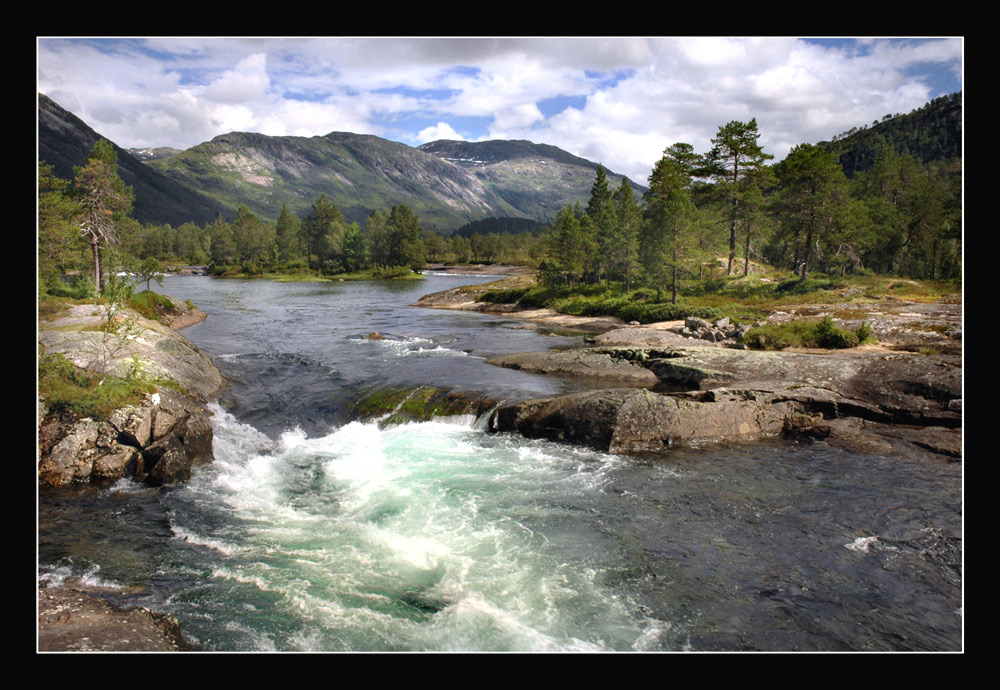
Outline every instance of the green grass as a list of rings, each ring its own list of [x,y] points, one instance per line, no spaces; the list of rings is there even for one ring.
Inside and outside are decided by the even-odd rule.
[[[882,276],[830,276],[815,274],[802,281],[789,272],[774,270],[765,274],[714,276],[703,281],[686,280],[679,294],[678,305],[671,304],[669,291],[644,286],[626,293],[621,284],[595,285],[543,287],[539,286],[491,290],[483,293],[476,299],[487,302],[514,304],[529,308],[549,307],[566,314],[585,316],[616,316],[626,321],[650,322],[681,319],[691,315],[713,320],[727,316],[735,322],[745,323],[764,319],[770,313],[792,305],[870,302],[890,297],[901,300],[927,302],[961,300],[961,283],[918,281]]]
[[[174,315],[179,313],[180,311],[169,298],[161,294],[149,290],[145,290],[131,296],[128,301],[128,306],[144,317],[151,320],[161,320],[161,317],[169,314]]]
[[[40,357],[38,364],[38,382],[39,394],[50,409],[68,412],[77,417],[91,417],[105,421],[114,410],[123,406],[140,404],[144,394],[153,393],[164,381],[136,377],[122,378],[108,377],[103,380],[95,373],[79,368],[60,354],[47,354]]]
[[[864,323],[854,331],[838,328],[830,317],[825,317],[819,321],[795,320],[780,324],[772,324],[753,328],[743,336],[743,343],[753,349],[778,350],[790,347],[836,349],[843,349],[855,347],[867,341],[871,333],[870,327]]]

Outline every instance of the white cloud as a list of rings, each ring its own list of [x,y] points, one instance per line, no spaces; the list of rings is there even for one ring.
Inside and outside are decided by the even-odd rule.
[[[266,97],[270,84],[266,67],[267,59],[266,55],[258,53],[249,56],[240,61],[233,70],[228,70],[206,87],[203,94],[208,100],[219,103],[232,104],[252,102],[256,102]]]
[[[719,127],[729,121],[757,118],[764,148],[781,159],[797,143],[818,141],[895,112],[908,112],[937,95],[920,70],[961,71],[962,39],[812,43],[792,38],[661,37],[597,38],[237,38],[217,39],[184,37],[119,40],[39,39],[38,88],[120,146],[191,146],[234,129],[307,136],[343,131],[375,134],[409,142],[437,139],[519,138],[551,144],[602,163],[642,184],[665,147],[682,140],[705,152]],[[575,106],[547,116],[546,103],[566,98]]]
[[[454,130],[448,122],[438,122],[435,126],[426,128],[422,130],[417,134],[416,139],[420,144],[439,140],[459,140],[464,142],[465,138]]]

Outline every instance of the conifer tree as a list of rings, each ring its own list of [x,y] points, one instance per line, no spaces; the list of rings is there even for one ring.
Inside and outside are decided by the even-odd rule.
[[[287,204],[283,204],[282,209],[276,223],[276,239],[280,261],[285,262],[297,257],[299,253],[300,234],[301,224],[299,218],[288,210]]]
[[[567,205],[559,211],[553,225],[549,241],[550,270],[554,275],[558,275],[561,282],[572,285],[583,275],[585,263],[584,248],[584,240],[581,230],[579,218],[572,205]]]
[[[53,283],[75,263],[80,234],[79,219],[80,209],[70,194],[69,181],[55,177],[52,173],[52,166],[39,161],[38,166],[38,267],[40,289],[45,289],[45,283]]]
[[[313,257],[316,256],[322,266],[322,260],[329,258],[329,253],[339,251],[341,246],[344,228],[344,218],[336,204],[330,202],[324,193],[314,202],[310,215],[301,223],[301,230],[305,236],[307,247],[309,266],[313,268]]]
[[[800,273],[800,282],[805,281],[814,253],[814,246],[819,246],[822,237],[829,240],[829,236],[844,227],[849,208],[847,191],[848,185],[842,168],[835,158],[823,148],[810,144],[801,144],[792,149],[786,158],[775,167],[781,186],[780,194],[783,201],[783,222],[795,236],[795,264]]]
[[[596,252],[594,269],[598,275],[603,272],[609,285],[611,276],[613,255],[620,240],[618,236],[612,194],[609,188],[605,169],[599,163],[586,210],[586,213],[593,225],[584,230],[584,234],[592,234]]]
[[[117,155],[110,143],[101,138],[92,149],[86,166],[74,168],[76,185],[81,193],[80,201],[83,218],[81,225],[83,234],[90,244],[93,258],[95,291],[101,292],[105,284],[102,256],[105,248],[120,241],[119,228],[124,225],[131,210],[134,197],[132,188],[124,184],[118,175]]]
[[[762,148],[757,142],[759,136],[757,123],[755,118],[747,122],[732,121],[719,128],[717,136],[711,140],[714,146],[705,159],[704,172],[715,178],[720,185],[724,187],[731,204],[729,222],[730,232],[729,245],[728,274],[732,275],[735,258],[737,232],[742,219],[741,199],[743,190],[739,184],[742,180],[760,170],[767,160],[773,159],[773,155],[764,153]]]
[[[696,256],[697,244],[696,239],[690,231],[696,211],[687,186],[687,172],[679,162],[665,155],[657,163],[649,178],[650,188],[646,195],[646,210],[640,242],[641,261],[647,277],[659,289],[669,281],[673,303],[677,303],[680,274]]]
[[[616,228],[619,241],[611,253],[613,264],[617,273],[622,277],[627,291],[631,291],[632,285],[641,267],[639,260],[639,234],[642,222],[642,212],[634,195],[630,181],[626,177],[613,194]]]

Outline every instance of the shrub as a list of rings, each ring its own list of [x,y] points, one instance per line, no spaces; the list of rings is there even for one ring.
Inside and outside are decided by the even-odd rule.
[[[871,327],[868,323],[863,321],[859,327],[857,328],[855,332],[860,343],[864,343],[872,339],[872,331]]]
[[[859,340],[858,335],[854,332],[837,327],[830,316],[826,316],[816,325],[816,340],[819,347],[830,349],[843,349],[855,347],[859,344]]]
[[[797,320],[784,323],[755,327],[743,336],[743,343],[754,349],[769,349],[776,350],[791,347],[843,349],[857,346],[860,341],[857,333],[837,327],[831,317],[825,317],[820,321]]]

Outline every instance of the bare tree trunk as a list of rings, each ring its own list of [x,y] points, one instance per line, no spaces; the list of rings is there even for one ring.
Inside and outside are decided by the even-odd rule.
[[[748,276],[749,272],[749,266],[750,260],[749,260],[751,236],[751,225],[748,221],[746,231],[745,255],[744,272],[744,277]]]
[[[100,258],[99,243],[95,236],[92,241],[92,249],[94,260],[95,274],[94,283],[95,291],[100,294],[103,284]]]

